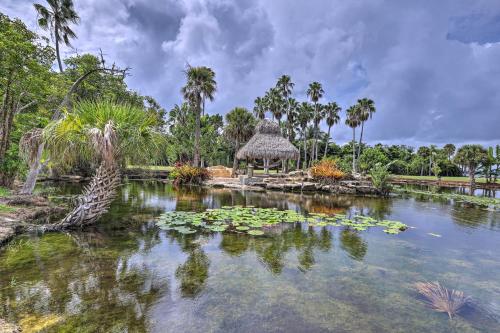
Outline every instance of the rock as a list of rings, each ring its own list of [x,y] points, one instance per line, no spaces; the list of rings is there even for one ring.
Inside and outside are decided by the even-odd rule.
[[[281,190],[281,192],[284,188],[284,184],[273,183],[269,183],[266,185],[266,189],[271,190]]]
[[[300,191],[302,188],[302,184],[298,183],[286,183],[288,184],[284,184],[284,190],[287,191]]]
[[[302,191],[315,191],[317,183],[309,182],[306,182],[302,183]]]
[[[288,173],[288,177],[303,177],[307,175],[307,173],[301,170],[299,171],[293,171]]]
[[[18,333],[22,332],[20,328],[17,326],[13,324],[8,323],[2,319],[0,319],[0,333]]]

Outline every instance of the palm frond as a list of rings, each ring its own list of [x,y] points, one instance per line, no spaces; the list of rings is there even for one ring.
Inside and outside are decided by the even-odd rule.
[[[439,282],[419,282],[415,283],[415,287],[420,294],[426,299],[426,304],[435,311],[447,313],[450,319],[455,315],[456,315],[469,300],[462,291],[454,290],[449,290],[445,287],[441,286]]]

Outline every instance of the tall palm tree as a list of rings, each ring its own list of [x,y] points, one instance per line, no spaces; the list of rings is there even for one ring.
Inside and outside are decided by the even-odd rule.
[[[313,109],[311,105],[307,102],[302,102],[298,108],[297,118],[297,122],[301,130],[301,138],[303,143],[304,155],[303,165],[305,170],[307,164],[307,139],[306,132],[309,124],[312,119],[313,115]],[[297,169],[300,169],[300,155],[297,166]]]
[[[63,72],[63,68],[60,53],[60,49],[59,45],[62,41],[66,46],[71,46],[70,39],[76,38],[76,34],[74,32],[69,26],[70,23],[77,24],[79,23],[79,17],[74,9],[73,2],[72,0],[46,0],[50,7],[48,8],[40,4],[34,4],[34,7],[38,15],[38,25],[45,30],[49,30],[51,35],[55,42],[57,59],[60,72]]]
[[[195,113],[195,135],[194,150],[193,165],[197,167],[200,163],[200,148],[201,126],[201,114],[204,108],[206,98],[213,102],[215,92],[217,88],[215,78],[215,74],[212,69],[204,66],[200,67],[193,67],[189,65],[184,72],[187,80],[186,85],[182,87],[181,92],[186,100],[189,101],[191,112]]]
[[[283,115],[283,107],[284,102],[279,92],[276,88],[271,88],[266,94],[265,98],[266,100],[266,104],[269,110],[273,116],[273,119],[276,119],[280,125],[281,127],[281,119]]]
[[[158,120],[156,116],[146,112],[139,108],[123,104],[115,104],[111,102],[80,102],[73,110],[62,118],[49,124],[44,131],[44,135],[51,160],[70,166],[82,160],[93,161],[99,165],[89,185],[85,187],[82,195],[78,198],[76,207],[60,222],[51,227],[55,229],[62,229],[70,227],[79,227],[96,222],[108,209],[116,194],[117,189],[120,183],[120,166],[124,165],[125,161],[133,163],[148,163],[158,157],[164,144],[164,138],[162,134],[156,131]]]
[[[314,122],[314,139],[311,152],[311,162],[313,159],[317,159],[317,144],[318,132],[319,122],[321,121],[320,112],[321,111],[318,102],[324,95],[324,91],[321,84],[315,81],[309,84],[309,87],[307,91],[307,95],[311,100],[314,104],[314,114],[313,118]]]
[[[232,174],[235,175],[237,170],[238,164],[238,159],[235,157],[240,148],[240,144],[247,141],[253,134],[255,126],[255,119],[253,115],[245,108],[237,107],[232,110],[226,115],[226,120],[227,124],[224,129],[224,133],[228,138],[234,142],[235,146],[235,150],[233,162],[233,167]]]
[[[290,116],[291,106],[290,104],[291,100],[289,100],[289,99],[292,94],[294,85],[296,85],[291,81],[291,77],[288,75],[282,75],[278,80],[277,85],[276,83],[276,88],[281,95],[283,101],[284,100],[286,104],[286,112],[287,120]],[[291,125],[292,123],[291,122],[287,122],[288,126],[287,127],[287,135],[290,140],[292,129]]]
[[[367,120],[372,118],[372,116],[376,111],[375,105],[373,100],[366,98],[362,98],[357,101],[358,107],[359,116],[359,120],[361,124],[361,130],[358,148],[357,158],[359,159],[361,151],[362,141],[364,129],[364,124]]]
[[[330,138],[331,128],[333,126],[339,122],[340,118],[339,114],[341,110],[341,107],[335,102],[329,102],[325,107],[326,114],[325,117],[326,122],[328,126],[328,134],[326,140],[324,156],[325,158],[327,155],[328,147]]]
[[[475,144],[469,144],[463,146],[459,148],[455,156],[455,161],[458,163],[466,166],[468,170],[470,183],[470,193],[472,196],[474,191],[475,185],[475,177],[476,171],[479,166],[484,160],[487,156],[487,151],[481,145]]]
[[[345,121],[346,125],[352,128],[353,133],[352,144],[353,145],[352,150],[352,172],[356,174],[356,157],[355,148],[356,142],[355,129],[360,125],[359,112],[359,107],[360,106],[356,105],[348,108],[346,112],[347,113],[347,117]]]
[[[253,110],[254,114],[255,117],[261,120],[265,118],[265,115],[267,108],[265,99],[261,97],[257,97],[254,102],[254,106]]]

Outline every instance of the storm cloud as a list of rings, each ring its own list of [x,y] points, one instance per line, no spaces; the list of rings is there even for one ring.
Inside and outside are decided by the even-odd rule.
[[[207,106],[208,113],[225,113],[235,106],[252,108],[254,97],[261,96],[283,74],[290,74],[295,84],[295,96],[304,100],[306,87],[312,81],[322,82],[326,93],[324,101],[335,100],[345,109],[363,96],[376,100],[377,112],[366,128],[366,139],[372,143],[379,142],[415,144],[422,143],[463,143],[467,142],[500,143],[500,5],[500,1],[494,0],[391,0],[320,1],[316,0],[242,0],[238,1],[220,0],[75,0],[75,6],[81,17],[81,23],[76,29],[79,38],[73,42],[75,50],[65,49],[65,54],[89,52],[96,53],[100,47],[108,57],[121,65],[132,67],[132,75],[127,79],[129,86],[143,94],[152,95],[167,109],[181,101],[180,88],[184,81],[183,70],[187,64],[210,66],[216,71],[218,86],[216,100]],[[0,10],[11,16],[23,18],[31,28],[42,33],[36,26],[36,16],[30,0],[2,0]],[[343,125],[334,128],[333,139],[340,142],[349,141],[350,131]]]

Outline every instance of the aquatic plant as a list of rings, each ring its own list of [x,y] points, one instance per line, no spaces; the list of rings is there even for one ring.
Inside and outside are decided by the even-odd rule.
[[[391,185],[389,183],[391,175],[390,176],[389,168],[391,164],[384,165],[377,163],[370,171],[370,177],[372,181],[374,187],[378,189],[382,194],[388,194],[391,189]]]
[[[291,210],[278,210],[275,208],[258,208],[250,206],[246,207],[238,206],[225,206],[218,209],[208,209],[203,212],[177,211],[172,211],[162,214],[157,222],[160,229],[169,230],[174,230],[183,234],[189,234],[201,230],[216,232],[230,231],[237,233],[244,233],[256,236],[264,235],[264,230],[281,223],[294,223],[299,222],[306,223],[312,227],[334,226],[339,227],[346,227],[355,231],[363,231],[371,227],[382,227],[384,232],[391,234],[397,234],[407,228],[405,224],[398,221],[384,220],[378,220],[368,216],[356,215],[349,218],[343,214],[335,214],[311,213],[306,216]]]
[[[447,313],[450,319],[459,312],[464,305],[466,305],[469,300],[462,291],[454,290],[450,290],[440,285],[440,282],[415,282],[415,287],[420,294],[425,297],[428,306],[436,311]]]

